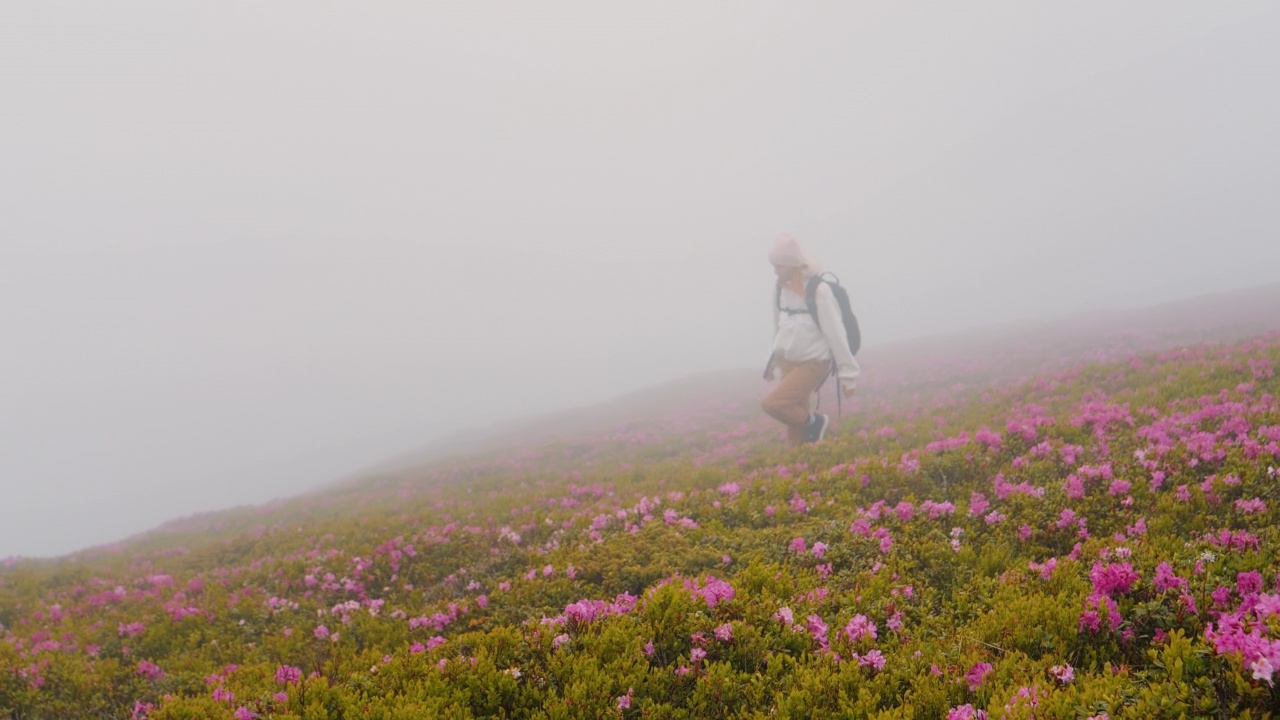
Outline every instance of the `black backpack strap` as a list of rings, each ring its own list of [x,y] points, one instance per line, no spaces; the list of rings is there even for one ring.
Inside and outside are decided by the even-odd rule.
[[[822,276],[812,276],[806,281],[805,294],[805,301],[808,311],[812,316],[816,325],[821,328],[816,306],[816,294],[817,288],[823,281]]]

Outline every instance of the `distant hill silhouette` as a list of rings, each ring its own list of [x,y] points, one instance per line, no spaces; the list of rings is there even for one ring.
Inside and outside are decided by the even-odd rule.
[[[946,334],[866,346],[859,356],[864,375],[857,396],[869,400],[934,393],[962,386],[1018,381],[1036,374],[1089,361],[1102,361],[1206,342],[1229,342],[1280,329],[1280,283],[1198,297],[1149,307],[1098,311],[1048,319],[979,327]],[[756,405],[769,386],[760,377],[760,368],[743,368],[697,374],[633,391],[603,403],[503,423],[444,437],[352,476],[317,485],[310,495],[341,494],[378,484],[387,485],[433,477],[436,468],[482,456],[530,452],[560,443],[584,447],[597,439],[650,431],[668,424],[708,417],[729,427],[749,422],[762,426],[771,424]],[[230,536],[261,523],[265,514],[290,513],[294,499],[284,498],[256,507],[247,506],[195,514],[173,520],[131,538],[72,554],[85,559],[101,553],[171,542],[173,535],[212,532]],[[831,408],[833,387],[828,387],[823,407]]]
[[[1207,295],[1146,307],[1094,311],[1053,318],[978,327],[940,335],[866,346],[859,356],[865,378],[861,392],[876,394],[877,382],[891,375],[897,391],[914,384],[923,389],[935,383],[984,382],[1002,378],[1012,380],[1057,366],[1073,364],[1104,351],[1112,354],[1148,352],[1203,342],[1228,342],[1280,328],[1280,282],[1270,285]],[[557,412],[449,435],[381,464],[374,473],[407,469],[447,457],[530,447],[653,422],[695,404],[724,403],[732,407],[755,403],[767,389],[758,369],[744,368],[697,374],[637,390],[600,404]],[[835,401],[830,392],[823,402]]]

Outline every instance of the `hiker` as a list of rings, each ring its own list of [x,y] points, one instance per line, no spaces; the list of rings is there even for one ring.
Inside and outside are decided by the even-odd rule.
[[[822,270],[804,253],[795,239],[783,234],[775,242],[768,256],[776,275],[776,286],[772,292],[775,334],[773,351],[764,374],[766,380],[773,381],[776,369],[781,371],[780,383],[760,402],[764,412],[786,425],[788,447],[823,440],[830,423],[830,417],[811,411],[812,397],[830,374],[837,376],[839,387],[837,391],[847,397],[852,395],[860,370],[851,348],[840,306],[830,284],[819,280]],[[806,294],[811,288],[814,313],[810,311]]]

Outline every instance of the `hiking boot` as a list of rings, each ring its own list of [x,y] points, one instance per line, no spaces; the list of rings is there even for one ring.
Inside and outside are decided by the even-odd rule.
[[[805,427],[805,436],[806,442],[812,443],[821,441],[825,437],[829,424],[829,416],[822,414],[813,414]]]

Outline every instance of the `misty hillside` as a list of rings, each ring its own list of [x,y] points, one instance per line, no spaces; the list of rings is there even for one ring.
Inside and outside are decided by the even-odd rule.
[[[745,451],[776,450],[780,445],[778,427],[759,411],[758,401],[768,389],[755,367],[700,374],[636,391],[601,404],[459,433],[392,459],[364,474],[335,483],[318,483],[315,494],[332,499],[361,493],[361,488],[411,486],[447,482],[518,462],[546,465],[547,454],[553,450],[584,469],[604,457],[612,465],[630,461],[680,459],[700,465]],[[1146,308],[1103,311],[1049,320],[980,328],[957,333],[888,344],[870,343],[859,355],[864,377],[856,397],[843,403],[844,419],[834,432],[850,432],[866,424],[877,408],[923,397],[944,398],[973,386],[1014,382],[1039,372],[1071,366],[1087,360],[1104,361],[1196,343],[1230,341],[1280,327],[1280,283],[1241,291],[1204,296]],[[264,519],[280,514],[317,512],[304,498],[282,498],[266,505],[202,513],[178,519],[119,543],[76,553],[89,557],[133,546],[162,546],[176,535],[235,532],[261,525]],[[835,397],[828,386],[822,406],[834,410]]]
[[[864,373],[861,394],[875,396],[889,379],[895,393],[912,385],[1015,379],[1047,368],[1070,364],[1100,353],[1148,352],[1193,343],[1231,341],[1280,327],[1280,287],[1280,283],[1243,290],[1203,296],[1150,307],[1099,311],[1054,319],[969,329],[957,333],[878,345],[872,337],[858,357]],[[692,407],[719,406],[732,414],[751,413],[768,387],[760,378],[760,368],[744,368],[696,375],[638,390],[601,404],[455,433],[385,463],[378,471],[389,473],[408,470],[437,459],[500,450],[525,449],[533,446],[662,424]],[[824,401],[831,408],[836,399],[828,386]]]
[[[353,718],[949,718],[1270,717],[1280,699],[1274,686],[1280,648],[1280,331],[1223,342],[1200,342],[1221,327],[1177,326],[1187,311],[1175,307],[1135,314],[1171,324],[1135,327],[1132,320],[1040,332],[998,331],[967,356],[882,348],[880,382],[852,402],[837,435],[820,443],[784,451],[751,398],[685,395],[681,385],[620,401],[659,421],[594,428],[585,434],[373,477],[271,504],[177,521],[157,532],[57,561],[6,560],[0,567],[0,719],[87,717],[342,720]],[[1266,322],[1224,302],[1239,323]]]

